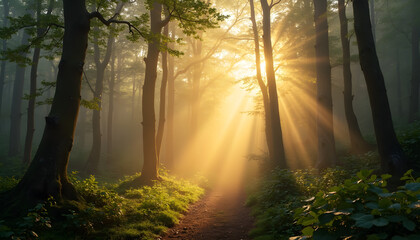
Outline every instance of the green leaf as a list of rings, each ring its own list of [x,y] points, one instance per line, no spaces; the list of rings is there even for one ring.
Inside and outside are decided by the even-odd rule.
[[[407,230],[412,231],[415,229],[416,225],[414,222],[408,219],[406,219],[403,221],[403,225]]]
[[[387,219],[391,222],[395,222],[395,223],[403,221],[405,219],[401,216],[399,215],[391,215],[393,216],[388,216]]]
[[[389,224],[389,221],[385,218],[377,218],[373,220],[373,225],[378,226],[376,227],[381,227],[385,226]]]
[[[390,204],[389,208],[392,209],[398,210],[401,209],[401,204],[397,203],[395,203],[391,205]]]
[[[408,190],[415,192],[415,191],[419,191],[420,189],[420,183],[409,183],[405,185],[405,188]]]
[[[316,240],[334,240],[338,238],[336,235],[330,232],[329,232],[325,229],[318,228],[313,234],[313,239]]]
[[[356,219],[355,218],[356,222],[355,226],[358,227],[364,228],[368,229],[372,227],[373,225],[374,216],[372,215],[364,215],[360,217]]]
[[[327,223],[331,222],[334,218],[334,214],[332,213],[325,213],[320,215],[319,214],[318,219],[321,225],[327,224]]]
[[[370,209],[378,209],[379,207],[377,203],[373,202],[369,202],[365,204],[366,207]]]
[[[303,235],[311,237],[313,235],[314,229],[310,226],[306,227],[302,230],[302,233]]]

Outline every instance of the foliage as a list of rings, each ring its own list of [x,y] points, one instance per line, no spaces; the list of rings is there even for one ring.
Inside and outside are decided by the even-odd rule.
[[[140,239],[154,239],[166,229],[177,223],[182,213],[188,210],[188,205],[197,200],[204,193],[203,189],[187,181],[178,180],[163,173],[163,181],[155,182],[153,186],[149,186],[117,192],[120,185],[135,178],[138,174],[127,177],[116,184],[99,183],[93,175],[83,179],[79,178],[76,171],[68,175],[70,180],[73,184],[85,202],[66,202],[55,205],[53,198],[45,203],[41,203],[29,211],[27,216],[11,221],[0,221],[0,238],[13,238],[28,239],[42,238],[53,239],[62,238],[64,232],[72,232],[73,237],[106,239],[104,238],[121,239],[133,238]],[[13,186],[18,181],[13,178],[0,178],[0,187],[5,190]]]
[[[12,188],[17,184],[19,180],[14,177],[0,177],[0,192],[3,192],[8,190]]]
[[[292,208],[293,209],[303,206],[302,200],[321,190],[327,189],[338,182],[342,182],[345,178],[349,176],[346,171],[338,169],[328,169],[322,174],[318,174],[315,169],[309,170],[300,170],[292,171],[279,169],[275,169],[257,185],[250,196],[247,201],[247,205],[252,207],[253,214],[256,218],[255,228],[250,231],[250,236],[256,239],[283,239],[297,234],[302,228],[294,223]]]
[[[380,168],[380,158],[378,152],[374,151],[371,151],[366,153],[357,155],[350,155],[342,157],[338,163],[339,166],[349,172],[353,174],[355,174],[362,169],[370,169],[379,170]]]
[[[361,239],[387,239],[392,237],[392,239],[418,239],[420,235],[416,234],[420,229],[418,224],[419,220],[420,206],[420,178],[414,179],[411,174],[412,170],[408,171],[402,179],[406,181],[405,185],[400,187],[398,191],[394,192],[389,192],[386,188],[388,179],[392,176],[387,174],[379,176],[372,174],[373,170],[362,170],[356,174],[358,175],[346,180],[343,184],[330,188],[326,191],[321,191],[311,198],[306,201],[310,204],[296,209],[295,212],[297,223],[305,227],[302,232],[305,237],[299,237],[295,239],[301,239],[309,237],[313,237],[313,239],[340,239],[344,238]]]
[[[412,167],[420,168],[420,121],[418,121],[411,124],[404,130],[398,132],[398,138],[401,145],[405,153],[411,162],[414,166]]]

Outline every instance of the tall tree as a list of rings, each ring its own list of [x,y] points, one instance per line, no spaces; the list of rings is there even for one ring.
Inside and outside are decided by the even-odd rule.
[[[352,90],[352,77],[350,65],[350,46],[348,28],[348,21],[346,15],[346,9],[345,0],[338,0],[338,6],[340,22],[340,31],[342,47],[343,55],[343,62],[344,96],[344,102],[345,112],[347,123],[350,138],[351,148],[352,153],[358,153],[365,152],[368,148],[367,142],[363,139],[357,119],[353,107],[353,100],[354,96]]]
[[[275,73],[273,65],[273,53],[271,39],[271,8],[281,1],[271,2],[269,6],[267,0],[260,0],[262,8],[263,16],[263,38],[264,52],[265,62],[267,81],[269,102],[271,122],[273,158],[270,160],[274,161],[272,162],[282,168],[286,168],[287,166],[285,157],[285,153],[283,141],[281,124],[280,120],[278,100],[278,96],[276,82]]]
[[[92,147],[87,161],[85,167],[85,172],[89,174],[95,174],[97,170],[99,164],[102,146],[101,122],[100,117],[101,119],[102,96],[104,87],[104,81],[105,71],[111,58],[114,40],[114,33],[111,28],[107,38],[106,47],[102,62],[101,59],[101,50],[99,44],[99,37],[98,35],[100,31],[99,26],[95,26],[94,29],[95,34],[93,39],[94,45],[94,60],[96,68],[96,79],[94,93],[94,99],[98,104],[98,109],[93,109],[92,120],[92,127],[93,131],[92,138]],[[120,13],[123,6],[121,1],[117,6],[115,10],[114,17]]]
[[[115,52],[116,50],[115,47],[111,57],[110,64],[111,70],[110,70],[109,91],[109,98],[108,111],[107,132],[107,162],[108,164],[112,162],[113,162],[113,129],[114,105],[115,83],[115,57],[116,59]]]
[[[21,116],[22,118],[21,107],[23,94],[23,90],[25,77],[26,66],[20,63],[16,64],[15,78],[13,86],[13,92],[11,110],[10,121],[11,121],[10,125],[9,146],[9,156],[15,156],[19,153],[21,145]],[[29,35],[25,30],[22,36],[21,45],[28,45]],[[20,53],[20,58],[26,58],[27,53],[25,51]]]
[[[36,30],[36,38],[38,42],[34,43],[38,45],[34,49],[30,74],[30,89],[28,105],[27,120],[27,128],[25,140],[23,164],[28,165],[31,159],[32,145],[35,128],[35,105],[37,86],[37,79],[38,65],[40,57],[41,48],[39,45],[42,37],[47,29],[41,25],[42,9],[42,0],[36,0],[36,18],[37,23]],[[50,16],[52,12],[54,4],[54,0],[50,0],[46,15],[46,16]]]
[[[398,141],[394,129],[389,104],[383,75],[379,63],[376,51],[375,44],[372,32],[370,19],[368,2],[364,0],[353,0],[354,26],[359,52],[360,63],[365,79],[368,91],[372,113],[375,133],[379,152],[381,159],[381,167],[383,171],[392,173],[398,176],[402,175],[408,167],[406,158]]]
[[[322,169],[333,166],[335,165],[336,157],[334,136],[333,127],[332,99],[331,78],[331,68],[329,56],[328,22],[327,21],[327,0],[314,0],[314,8],[315,10],[314,15],[316,38],[315,52],[316,56],[317,94],[317,124],[318,146],[318,153],[317,168]]]
[[[416,1],[411,1],[411,18],[412,22],[411,31],[411,56],[412,54],[411,67],[412,71],[411,76],[411,88],[409,110],[409,122],[413,122],[416,118],[419,111],[419,94],[420,88],[419,90],[420,84],[420,54],[419,50],[420,32],[420,20],[417,19],[420,8],[420,4]]]
[[[174,165],[174,136],[173,138],[174,132],[174,120],[175,98],[174,63],[174,57],[170,55],[168,57],[168,77],[167,75],[168,81],[168,99],[167,118],[166,151],[166,155],[165,157],[168,169],[173,169]],[[170,29],[171,27],[171,38],[175,40],[175,24],[168,23]],[[171,43],[168,47],[174,47]]]
[[[269,153],[270,159],[275,159],[273,142],[273,138],[271,126],[271,120],[269,100],[268,92],[267,87],[262,78],[261,68],[260,46],[258,29],[255,16],[254,4],[254,0],[249,0],[250,4],[250,10],[252,26],[254,41],[255,58],[256,64],[256,75],[258,84],[262,95],[263,101],[264,112],[265,124],[265,133],[267,145]]]
[[[1,62],[0,71],[0,114],[2,107],[3,91],[5,79],[6,60],[2,60]],[[5,29],[8,25],[9,9],[9,0],[4,0],[2,1],[3,5],[3,26]],[[7,50],[7,41],[6,39],[2,39],[2,50],[3,52]]]

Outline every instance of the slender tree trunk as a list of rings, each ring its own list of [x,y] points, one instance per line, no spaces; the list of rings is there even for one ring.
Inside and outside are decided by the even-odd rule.
[[[353,100],[354,96],[352,90],[352,77],[350,65],[350,45],[348,37],[348,21],[346,15],[346,11],[345,0],[338,0],[338,5],[340,22],[341,26],[341,39],[343,54],[343,68],[344,90],[344,102],[345,112],[350,139],[351,147],[351,152],[356,153],[362,153],[368,150],[368,146],[367,142],[363,139],[357,119],[353,107]]]
[[[5,80],[6,61],[4,59],[2,62],[1,60],[0,75],[0,113],[1,115],[2,105],[3,95],[3,91]],[[8,26],[9,6],[9,0],[3,0],[3,27],[7,27]],[[2,50],[3,52],[7,50],[7,41],[8,40],[4,39],[2,41]]]
[[[58,202],[65,199],[72,200],[79,200],[79,197],[73,185],[68,181],[67,174],[67,168],[70,151],[73,145],[74,133],[80,104],[81,82],[90,25],[89,16],[86,10],[84,0],[63,0],[63,4],[65,24],[65,31],[63,39],[63,48],[57,80],[56,90],[50,112],[46,120],[46,124],[41,142],[39,146],[36,154],[27,171],[19,183],[16,187],[0,196],[0,207],[4,210],[1,215],[18,215],[25,214],[27,209],[44,200],[51,196]]]
[[[195,136],[197,133],[197,128],[199,119],[200,103],[200,86],[201,78],[203,67],[203,63],[201,62],[197,64],[196,65],[192,71],[192,84],[191,107],[191,136]],[[193,42],[193,57],[195,61],[199,61],[201,59],[202,53],[202,41],[199,39],[194,39]],[[202,37],[202,33],[200,33],[200,37]]]
[[[161,53],[162,59],[161,57],[162,69],[162,79],[160,91],[160,100],[159,117],[159,121],[157,133],[156,138],[156,150],[158,158],[159,161],[160,157],[160,154],[161,146],[163,138],[165,123],[166,105],[166,91],[168,79],[168,52],[166,51],[162,51]],[[169,36],[169,32],[168,25],[166,25],[163,30],[163,35],[167,37]]]
[[[13,91],[11,111],[10,121],[11,119],[9,142],[9,157],[15,156],[19,153],[21,145],[20,138],[21,132],[21,118],[22,114],[21,111],[21,107],[22,101],[26,67],[16,64],[16,68],[15,79],[13,87]],[[29,35],[25,31],[22,38],[21,45],[25,45],[28,44]],[[21,57],[26,57],[26,53],[21,53]]]
[[[27,130],[25,140],[23,163],[27,166],[31,159],[32,146],[33,138],[35,130],[35,107],[37,84],[37,77],[38,65],[41,51],[40,47],[36,47],[33,54],[31,70],[30,77],[30,98],[28,102]],[[41,20],[41,4],[42,4],[41,0],[37,0],[36,3],[37,20],[38,24],[37,29],[37,38],[41,38],[42,34],[47,30],[39,27],[39,23]],[[51,0],[46,15],[49,16],[52,11],[54,2],[55,1]]]
[[[317,102],[318,106],[317,115],[318,154],[317,168],[322,169],[334,166],[336,161],[335,143],[334,139],[333,124],[332,99],[331,78],[331,69],[329,57],[328,23],[327,22],[327,0],[314,0],[315,15],[314,15],[316,34],[316,45],[315,45],[317,77]]]
[[[158,62],[160,39],[154,39],[148,42],[148,52],[145,60],[146,66],[144,83],[143,88],[142,102],[143,128],[143,145],[144,161],[142,170],[142,174],[140,179],[140,183],[149,183],[153,180],[159,179],[158,168],[158,158],[156,150],[156,144],[155,133],[156,129],[155,124],[155,110],[154,105],[156,80],[157,76],[157,66]],[[151,10],[150,11],[150,17],[151,23],[150,27],[152,35],[157,35],[161,33],[162,26],[161,19],[162,5],[156,1],[155,1]]]
[[[402,85],[401,78],[400,55],[398,46],[397,48],[396,46],[396,70],[397,88],[397,93],[398,111],[399,116],[402,120],[403,116],[402,97],[401,90],[401,83]]]
[[[107,161],[108,165],[113,162],[113,124],[114,104],[115,82],[115,54],[113,53],[112,55],[110,64],[111,68],[111,73],[109,85],[109,92],[110,90],[109,97],[108,115],[107,136]]]
[[[370,11],[370,15],[372,28],[372,32],[374,41],[376,42],[376,25],[375,8],[375,0],[369,0]]]
[[[278,102],[278,98],[275,75],[273,64],[273,53],[271,41],[271,20],[270,13],[271,7],[268,5],[267,0],[260,0],[263,12],[263,34],[264,52],[266,69],[268,90],[271,121],[271,125],[273,144],[273,163],[281,168],[286,168],[287,166],[285,157],[284,144],[283,145],[282,131],[280,119]]]
[[[258,30],[255,17],[254,2],[253,0],[250,0],[251,19],[254,39],[254,44],[256,64],[256,75],[257,79],[261,92],[263,100],[264,111],[265,125],[265,133],[268,150],[270,159],[275,160],[274,152],[273,139],[271,125],[271,121],[269,101],[268,93],[266,84],[262,81],[261,66],[261,61],[259,43],[259,37]]]
[[[364,74],[369,96],[371,107],[376,138],[379,152],[381,159],[381,167],[383,171],[392,173],[397,176],[401,176],[407,169],[407,160],[397,139],[394,129],[385,84],[384,79],[376,52],[375,45],[371,29],[371,25],[369,15],[369,9],[368,2],[364,0],[353,0],[354,26],[358,44],[360,63],[362,70]]]
[[[102,99],[104,80],[105,71],[108,64],[110,60],[114,41],[113,33],[112,30],[109,34],[107,42],[106,51],[102,63],[100,59],[101,56],[97,37],[94,37],[94,55],[96,68],[97,70],[94,97],[98,104],[99,109],[93,109],[92,122],[93,135],[92,148],[90,154],[85,167],[85,172],[89,174],[93,174],[97,173],[98,168],[101,154],[102,141],[101,126],[101,115]],[[121,4],[117,6],[115,13],[119,13],[122,7]],[[99,27],[95,27],[95,31],[99,31]]]
[[[419,50],[420,32],[420,28],[419,24],[413,23],[412,30],[411,42],[412,48],[412,67],[411,90],[410,101],[409,118],[409,122],[413,122],[416,118],[419,110],[419,98],[420,76],[420,55]]]
[[[166,153],[166,160],[168,169],[174,169],[174,149],[173,145],[174,137],[173,139],[174,133],[174,115],[175,99],[175,95],[174,72],[174,58],[169,55],[168,58],[168,101],[167,118]],[[175,26],[171,24],[168,25],[173,27],[171,32],[172,38],[175,38]],[[170,47],[173,47],[171,43]]]

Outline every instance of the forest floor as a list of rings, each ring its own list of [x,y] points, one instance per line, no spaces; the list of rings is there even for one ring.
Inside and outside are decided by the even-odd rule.
[[[176,226],[168,230],[160,239],[165,240],[179,239],[184,240],[213,240],[217,239],[242,240],[249,240],[248,233],[253,225],[253,219],[250,214],[250,209],[245,206],[246,195],[243,189],[241,190],[229,188],[216,187],[209,190],[201,199],[191,206],[189,210]]]

